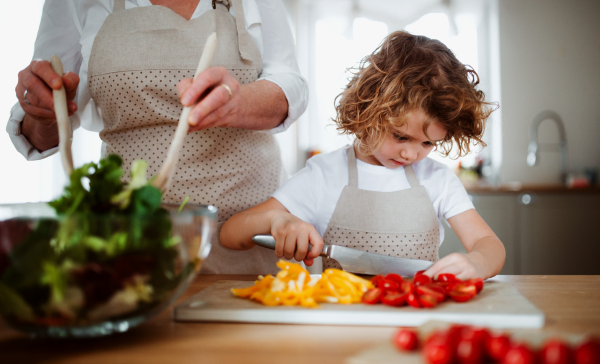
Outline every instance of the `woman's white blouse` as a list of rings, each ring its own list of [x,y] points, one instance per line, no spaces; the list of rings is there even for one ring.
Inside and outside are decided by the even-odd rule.
[[[55,54],[61,58],[65,72],[71,71],[79,75],[81,80],[76,98],[79,110],[70,118],[73,130],[80,126],[91,131],[102,131],[103,125],[100,110],[91,98],[87,80],[89,58],[95,37],[107,17],[112,11],[114,0],[46,0],[43,8],[41,21],[35,44],[33,59],[48,59]],[[269,131],[273,133],[284,131],[305,111],[308,101],[308,88],[306,80],[301,76],[296,58],[294,41],[282,2],[278,0],[242,0],[245,16],[246,27],[250,35],[257,45],[263,59],[263,70],[259,80],[268,80],[278,85],[283,91],[288,101],[288,117],[283,123]],[[20,126],[25,114],[18,101],[11,110],[11,115],[7,125],[7,131],[16,149],[28,160],[38,160],[54,154],[58,147],[40,153],[20,132]],[[201,0],[191,18],[196,18],[212,8],[212,0]],[[126,9],[145,6],[152,6],[150,0],[126,0],[125,5]],[[87,105],[90,112],[81,117]]]

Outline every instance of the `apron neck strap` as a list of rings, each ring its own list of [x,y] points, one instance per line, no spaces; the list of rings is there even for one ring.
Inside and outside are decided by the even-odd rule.
[[[349,186],[354,187],[358,187],[358,178],[357,165],[355,153],[354,149],[354,145],[352,144],[349,148],[348,152],[347,153],[348,160],[349,180]]]
[[[420,186],[412,165],[413,164],[409,164],[409,165],[404,166],[406,176],[411,187],[411,188],[415,188]]]
[[[116,12],[125,10],[125,0],[114,0],[113,9],[113,13]]]
[[[229,0],[229,2],[233,7],[236,22],[236,26],[238,35],[238,39],[240,56],[245,60],[250,61],[254,61],[250,54],[249,48],[254,42],[249,34],[246,29],[245,22],[244,10],[243,9],[242,0]]]

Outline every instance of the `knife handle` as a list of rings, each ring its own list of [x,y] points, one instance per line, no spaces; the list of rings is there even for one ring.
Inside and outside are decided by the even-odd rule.
[[[252,239],[253,242],[257,245],[270,249],[274,250],[275,248],[275,238],[271,235],[264,235],[260,234],[262,235],[254,235]],[[328,255],[326,251],[326,246],[327,248],[328,244],[324,244],[324,247],[320,254],[320,256],[324,257],[328,257]],[[312,248],[312,246],[310,243],[308,248],[309,252]]]

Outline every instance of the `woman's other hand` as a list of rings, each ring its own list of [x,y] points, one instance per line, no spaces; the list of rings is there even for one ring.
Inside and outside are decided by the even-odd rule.
[[[271,219],[271,234],[275,239],[275,253],[278,258],[284,257],[289,260],[293,258],[297,261],[303,261],[307,266],[311,266],[314,262],[314,258],[318,257],[323,248],[323,242],[322,238],[316,230],[314,226],[302,220],[287,212],[280,212],[273,215]],[[309,244],[313,246],[309,252]]]
[[[195,79],[187,78],[180,81],[177,86],[178,93],[184,106],[192,106],[196,101],[200,100],[190,113],[188,120],[190,126],[189,131],[190,132],[213,127],[229,127],[234,122],[240,118],[242,99],[240,95],[240,86],[237,80],[223,67],[212,67],[198,74]]]

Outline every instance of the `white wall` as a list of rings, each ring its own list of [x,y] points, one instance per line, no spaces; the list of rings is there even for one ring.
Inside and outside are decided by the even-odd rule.
[[[587,167],[600,167],[600,0],[497,0],[499,26],[502,127],[502,161],[500,182],[518,181],[526,183],[559,183],[560,158],[557,151],[553,151],[551,146],[541,145],[541,164],[535,167],[527,167],[526,158],[530,123],[538,112],[547,109],[555,110],[562,118],[565,124],[569,151],[569,167],[577,172]],[[540,143],[553,143],[559,139],[554,123],[548,120],[540,125],[539,138]]]

